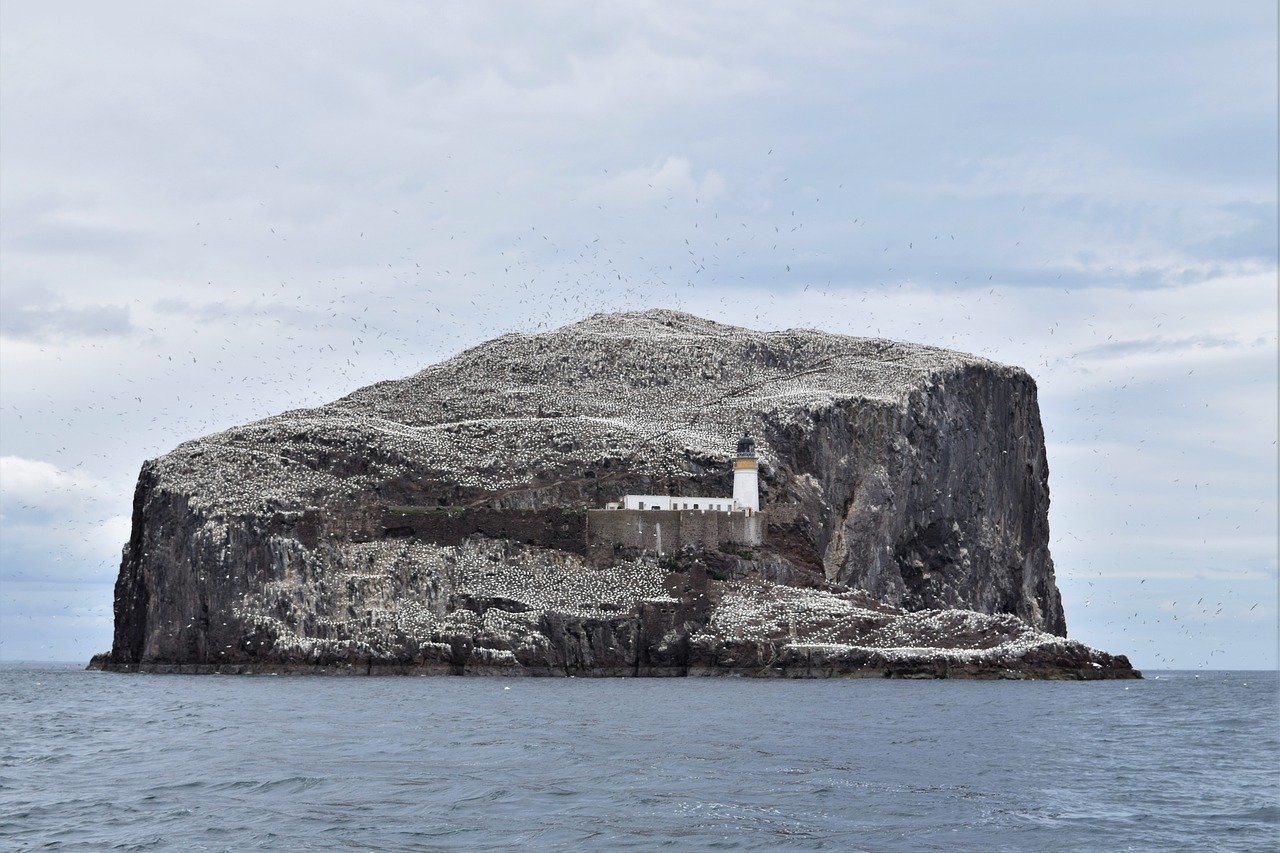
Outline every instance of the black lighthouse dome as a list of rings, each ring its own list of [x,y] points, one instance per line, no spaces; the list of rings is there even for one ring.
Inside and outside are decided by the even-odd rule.
[[[755,448],[755,442],[750,436],[744,433],[743,437],[737,442],[737,456],[742,457],[753,457],[756,455]]]

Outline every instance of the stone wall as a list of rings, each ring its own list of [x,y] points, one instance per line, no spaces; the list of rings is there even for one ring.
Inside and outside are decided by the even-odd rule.
[[[765,513],[730,513],[706,511],[626,510],[589,510],[586,514],[587,543],[591,554],[607,554],[618,546],[661,554],[673,554],[687,547],[713,550],[722,545],[758,546],[764,543],[768,519]]]
[[[458,545],[473,534],[584,555],[586,551],[585,519],[582,512],[551,507],[537,510],[497,510],[488,508],[409,510],[386,509],[381,511],[376,538],[411,538],[443,545]]]

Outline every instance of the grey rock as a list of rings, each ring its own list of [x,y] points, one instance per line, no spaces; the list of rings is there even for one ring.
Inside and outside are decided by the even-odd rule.
[[[114,645],[94,665],[118,670],[676,675],[747,671],[754,674],[841,675],[1108,677],[1132,671],[1124,660],[1069,641],[1048,547],[1048,473],[1034,381],[1023,370],[948,350],[804,330],[757,332],[662,310],[601,315],[547,334],[507,334],[407,378],[375,384],[321,408],[297,410],[189,442],[143,465],[134,500],[133,528],[116,586]],[[730,494],[730,455],[743,431],[756,437],[768,538],[761,548],[667,555],[620,552],[603,561],[585,549],[582,514],[626,493]],[[763,613],[815,606],[827,620],[768,622]],[[762,621],[748,632],[725,619],[753,607]],[[964,615],[925,624],[918,613]]]

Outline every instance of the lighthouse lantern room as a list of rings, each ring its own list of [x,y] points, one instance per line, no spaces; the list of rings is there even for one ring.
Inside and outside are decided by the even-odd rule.
[[[745,433],[737,445],[737,452],[734,464],[734,478],[733,499],[738,506],[755,512],[759,511],[758,465],[754,440]]]

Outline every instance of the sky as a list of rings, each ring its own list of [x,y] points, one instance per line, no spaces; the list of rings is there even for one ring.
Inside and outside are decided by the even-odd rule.
[[[1026,368],[1037,381],[1050,469],[1052,551],[1071,636],[1150,669],[1277,668],[1277,8],[1275,2],[773,2],[308,3],[4,2],[0,2],[0,660],[83,660],[111,646],[113,589],[140,465],[186,440],[412,373],[501,333],[549,330],[600,312],[666,307],[753,329],[811,328],[949,347]]]

